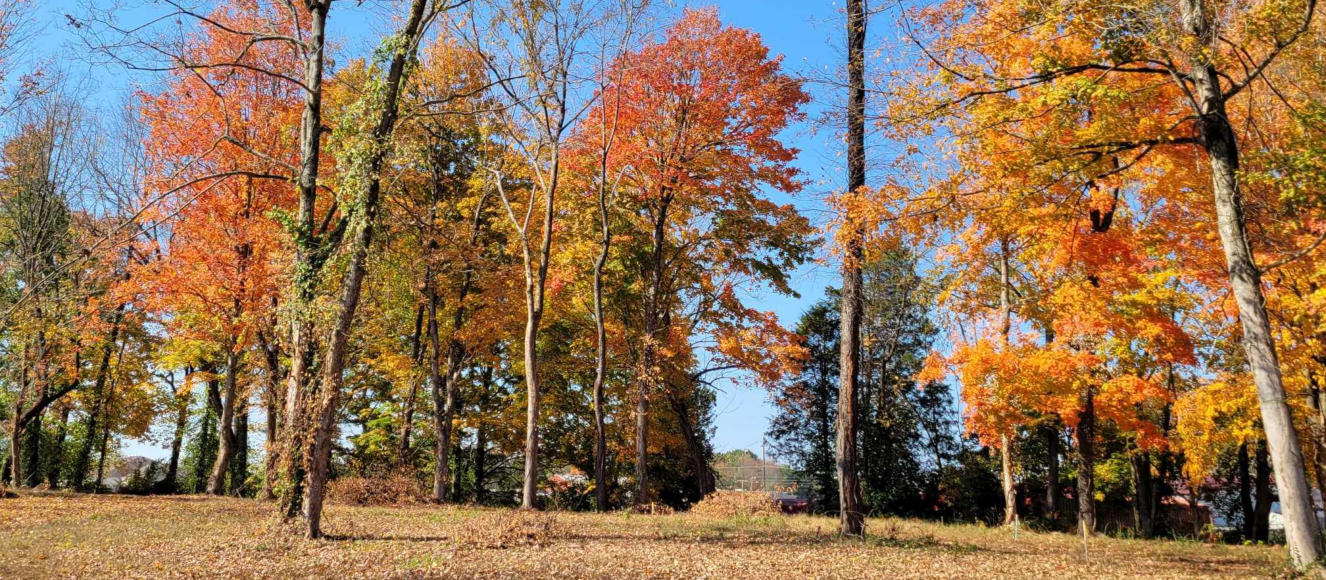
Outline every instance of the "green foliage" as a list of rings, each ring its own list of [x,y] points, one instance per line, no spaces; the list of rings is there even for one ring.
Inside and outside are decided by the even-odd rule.
[[[1112,499],[1116,501],[1122,501],[1131,496],[1133,484],[1131,468],[1127,456],[1120,454],[1115,454],[1095,464],[1095,489],[1099,500]]]
[[[800,374],[785,382],[774,397],[779,413],[773,417],[767,435],[775,455],[794,466],[802,476],[808,477],[812,483],[809,495],[816,505],[814,511],[835,512],[838,506],[838,492],[834,446],[839,365],[839,321],[837,296],[831,291],[827,297],[816,303],[802,315],[796,329],[809,352]]]
[[[925,283],[915,272],[915,260],[904,252],[890,252],[866,267],[864,335],[868,346],[863,356],[860,445],[864,500],[874,514],[984,519],[986,499],[977,487],[968,488],[985,471],[962,472],[969,468],[958,461],[970,452],[957,433],[955,398],[945,385],[917,385],[914,381],[937,333],[927,317],[932,302]],[[810,307],[796,327],[809,354],[800,374],[783,384],[775,398],[780,413],[773,418],[768,434],[777,455],[790,462],[812,482],[808,492],[824,512],[836,509],[838,497],[834,446],[839,372],[839,309],[837,295],[831,290],[827,298]],[[959,500],[975,502],[970,506],[954,503]]]
[[[157,490],[157,484],[164,475],[164,467],[158,462],[152,461],[142,468],[134,471],[126,478],[117,491],[128,494],[139,495],[145,495],[153,493]]]
[[[191,420],[189,431],[191,436],[187,437],[179,472],[182,476],[179,485],[180,491],[187,493],[201,493],[206,487],[207,479],[216,460],[219,444],[217,426],[218,417],[213,406],[207,403],[207,398],[204,393],[202,397],[204,404],[195,406],[198,410],[191,414],[197,417]]]

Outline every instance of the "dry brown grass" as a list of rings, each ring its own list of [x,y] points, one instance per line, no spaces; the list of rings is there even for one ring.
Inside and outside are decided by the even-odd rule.
[[[1287,554],[1282,548],[1208,545],[1187,542],[1091,539],[1084,555],[1081,537],[959,525],[944,525],[901,520],[869,520],[867,541],[838,539],[834,519],[807,516],[707,517],[694,514],[658,515],[518,512],[509,510],[430,506],[374,507],[329,506],[325,516],[328,539],[309,542],[275,524],[272,504],[227,498],[53,495],[0,499],[0,578],[99,577],[378,578],[382,577],[509,578],[800,578],[960,578],[1284,577]]]
[[[459,528],[453,538],[457,546],[476,548],[506,548],[518,546],[546,546],[552,539],[556,518],[556,514],[521,510],[496,510],[481,513]]]
[[[665,504],[651,502],[647,504],[633,506],[630,508],[632,512],[642,515],[672,515],[676,513],[674,508]]]

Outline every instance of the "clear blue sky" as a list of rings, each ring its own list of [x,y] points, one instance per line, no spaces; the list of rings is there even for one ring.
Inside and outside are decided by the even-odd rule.
[[[716,6],[724,23],[758,32],[774,54],[782,54],[787,71],[813,78],[835,77],[840,70],[844,52],[842,5],[840,1],[819,2],[800,0],[727,0],[716,2],[689,2],[693,6]],[[77,78],[87,76],[94,108],[114,109],[133,86],[151,86],[152,76],[91,62],[81,42],[67,23],[64,14],[82,15],[87,0],[48,0],[38,3],[40,31],[36,42],[26,59],[54,64]],[[789,130],[784,138],[802,151],[796,163],[808,181],[804,192],[790,200],[817,225],[824,225],[828,217],[820,200],[827,193],[840,190],[845,182],[839,135],[819,122],[824,112],[844,99],[832,86],[812,84],[807,87],[817,100],[808,107],[809,121]],[[762,436],[774,411],[765,391],[725,384],[717,398],[714,444],[718,451],[743,448],[759,452]],[[345,53],[365,55],[383,33],[393,28],[386,2],[368,1],[366,7],[356,8],[354,2],[343,0],[330,17],[330,40]],[[838,284],[837,268],[821,262],[802,267],[793,277],[793,286],[801,295],[798,299],[764,292],[750,297],[759,308],[773,310],[785,326],[792,327],[805,308],[821,297],[826,286]],[[165,452],[146,444],[133,444],[126,453],[161,457]],[[125,23],[136,22],[139,14],[159,13],[160,5],[147,12],[134,11],[120,16]],[[890,34],[889,29],[871,31],[871,42]],[[94,6],[125,4],[120,0],[96,0]],[[872,26],[888,25],[888,18],[875,18]],[[665,19],[678,11],[667,9]]]

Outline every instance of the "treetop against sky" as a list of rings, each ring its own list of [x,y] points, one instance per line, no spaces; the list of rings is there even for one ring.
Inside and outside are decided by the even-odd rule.
[[[793,0],[728,0],[696,5],[716,7],[724,24],[753,30],[768,46],[772,54],[782,55],[788,72],[831,82],[807,84],[807,90],[818,97],[805,108],[809,116],[785,130],[782,138],[799,152],[792,164],[800,170],[808,185],[794,199],[773,191],[772,200],[792,203],[815,224],[828,225],[828,212],[822,201],[824,193],[841,190],[844,177],[838,133],[825,126],[824,114],[830,114],[838,99],[841,49],[832,43],[842,23],[841,7],[833,3],[810,3]],[[88,104],[109,114],[136,90],[150,90],[161,81],[159,74],[127,70],[88,51],[82,38],[64,15],[81,18],[90,6],[100,10],[112,6],[83,0],[48,0],[36,3],[34,20],[41,23],[31,48],[21,56],[29,63],[45,63],[85,84],[89,93]],[[774,411],[766,392],[729,385],[719,388],[713,444],[716,449],[757,449]],[[338,5],[336,17],[329,19],[328,35],[334,61],[370,52],[377,40],[391,31],[398,21],[388,1]],[[839,284],[834,267],[818,262],[807,263],[788,277],[799,298],[766,291],[753,296],[761,308],[771,309],[786,326],[792,326],[802,311],[821,296],[825,288]],[[138,23],[161,12],[162,6],[140,2],[116,2],[115,16],[123,24]],[[135,445],[128,453],[157,457],[167,453],[163,448],[144,443]],[[891,32],[891,25],[881,18],[881,26],[871,34],[883,38]],[[664,12],[650,25],[660,27],[668,15]]]

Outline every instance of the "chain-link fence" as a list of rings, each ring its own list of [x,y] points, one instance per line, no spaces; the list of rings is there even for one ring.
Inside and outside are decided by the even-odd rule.
[[[809,497],[811,489],[811,482],[809,478],[801,476],[786,468],[775,465],[765,464],[761,465],[721,466],[716,468],[718,489],[745,491],[760,491],[780,496]]]

